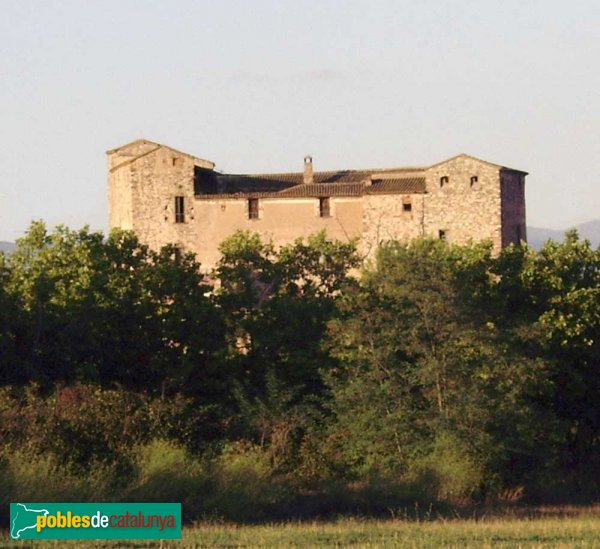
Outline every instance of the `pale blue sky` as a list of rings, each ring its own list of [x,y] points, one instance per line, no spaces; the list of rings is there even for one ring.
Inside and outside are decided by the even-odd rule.
[[[107,224],[105,151],[142,136],[216,162],[218,169],[234,172],[300,171],[305,152],[313,154],[316,170],[431,164],[461,152],[530,172],[527,191],[529,225],[558,228],[600,217],[600,0],[517,0],[273,1],[150,1],[0,0],[0,240],[15,240],[35,217],[77,228],[85,224],[105,231]]]

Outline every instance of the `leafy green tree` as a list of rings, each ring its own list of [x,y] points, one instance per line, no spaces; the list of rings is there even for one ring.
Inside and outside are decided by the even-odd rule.
[[[526,474],[514,475],[509,463],[540,465],[549,446],[545,437],[536,437],[535,422],[546,418],[530,401],[529,394],[538,391],[541,367],[534,360],[519,354],[495,323],[492,308],[496,285],[501,280],[490,271],[494,263],[488,245],[450,246],[436,240],[418,240],[408,244],[390,243],[379,250],[376,269],[363,275],[361,287],[341,301],[343,316],[330,324],[331,343],[341,366],[330,374],[329,385],[334,396],[333,408],[338,422],[331,429],[331,437],[337,441],[338,455],[352,475],[394,475],[399,478],[430,474],[449,480],[443,462],[457,459],[457,450],[471,469],[462,476],[473,485],[462,485],[461,491],[491,490],[524,481]]]
[[[240,374],[237,394],[242,408],[248,409],[247,403],[255,403],[255,414],[245,415],[246,433],[259,440],[264,438],[264,428],[257,428],[258,423],[264,425],[267,409],[271,410],[273,422],[283,416],[277,399],[273,397],[275,387],[293,388],[293,396],[287,402],[290,410],[297,410],[304,402],[318,402],[323,396],[324,387],[320,371],[331,366],[332,360],[322,343],[328,321],[335,313],[335,301],[342,288],[353,283],[348,273],[359,264],[354,244],[329,241],[323,232],[309,237],[306,242],[302,238],[276,251],[271,243],[263,243],[259,236],[246,232],[238,232],[221,244],[222,257],[216,272],[221,284],[217,300],[228,321],[228,334],[231,352],[230,361],[236,364]]]
[[[530,257],[522,272],[523,285],[537,316],[534,326],[541,351],[547,365],[545,373],[552,389],[544,395],[544,403],[564,425],[560,446],[562,457],[563,477],[575,483],[575,490],[597,496],[600,492],[600,483],[596,479],[595,473],[600,465],[600,407],[597,402],[600,391],[600,251],[592,249],[588,240],[580,240],[576,232],[571,230],[562,244],[549,241],[537,254]]]
[[[27,378],[49,386],[55,382],[94,381],[106,385],[120,384],[129,388],[164,393],[180,390],[213,399],[223,396],[226,373],[220,374],[218,354],[223,350],[223,332],[220,314],[207,296],[208,289],[192,255],[180,256],[172,246],[156,252],[141,244],[131,232],[115,231],[106,240],[99,232],[91,232],[86,228],[76,232],[60,226],[50,234],[42,222],[34,222],[25,236],[17,242],[17,248],[10,258],[10,271],[5,284],[6,292],[20,303],[27,318],[27,329],[22,337],[19,365]],[[8,370],[18,365],[6,362],[2,366]]]
[[[6,257],[3,252],[0,252],[0,386],[11,383],[18,383],[24,380],[21,368],[2,368],[2,364],[12,364],[17,365],[19,361],[18,346],[21,331],[25,322],[24,313],[17,299],[7,291],[7,286],[11,275],[11,271]]]

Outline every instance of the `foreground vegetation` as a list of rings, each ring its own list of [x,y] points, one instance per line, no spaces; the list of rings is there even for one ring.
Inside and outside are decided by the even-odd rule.
[[[539,252],[512,245],[495,258],[488,244],[453,246],[434,240],[385,243],[359,279],[348,275],[361,264],[352,243],[329,242],[323,233],[277,250],[254,234],[238,233],[221,244],[222,260],[210,278],[204,276],[194,258],[168,246],[157,253],[140,244],[132,233],[114,232],[106,240],[102,234],[58,228],[53,234],[36,222],[8,258],[0,254],[0,515],[6,515],[8,501],[181,501],[186,523],[205,518],[249,523],[356,515],[389,516],[389,510],[414,506],[437,509],[494,502],[598,501],[600,493],[600,253],[572,232],[563,244],[549,243]]]
[[[498,517],[486,517],[475,519],[393,520],[379,521],[354,519],[320,523],[286,523],[255,526],[240,526],[220,524],[208,524],[184,529],[182,541],[155,542],[139,540],[124,541],[68,542],[36,542],[38,547],[119,547],[128,548],[175,547],[179,548],[214,547],[400,547],[408,549],[428,547],[451,548],[597,548],[600,538],[600,518],[598,509],[578,510],[574,516],[560,517],[555,516],[534,518]],[[10,542],[5,538],[6,547],[23,547],[23,542]]]

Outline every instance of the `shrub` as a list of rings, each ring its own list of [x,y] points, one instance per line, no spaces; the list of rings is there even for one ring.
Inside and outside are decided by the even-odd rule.
[[[194,458],[182,447],[171,442],[158,439],[135,449],[133,458],[134,468],[134,477],[122,496],[124,501],[167,502],[178,502],[182,504],[184,519],[193,519],[198,517],[203,511],[202,499],[204,494],[214,491],[214,482],[207,470],[206,465],[198,458]]]
[[[100,501],[112,498],[114,486],[114,470],[97,468],[75,473],[60,466],[52,456],[41,456],[23,450],[19,450],[3,457],[0,467],[0,505],[6,508],[11,501]]]
[[[294,488],[289,476],[274,474],[270,462],[269,454],[256,445],[244,441],[228,445],[222,454],[212,462],[210,471],[215,483],[212,492],[204,503],[203,508],[207,514],[220,516],[229,520],[248,521],[264,519],[268,517],[277,517],[279,507],[284,507],[288,505],[293,496]]]
[[[480,489],[483,479],[483,470],[470,453],[465,444],[450,433],[442,432],[435,437],[430,453],[411,463],[406,479],[412,486],[415,494],[426,499],[443,500],[459,502],[472,497]]]

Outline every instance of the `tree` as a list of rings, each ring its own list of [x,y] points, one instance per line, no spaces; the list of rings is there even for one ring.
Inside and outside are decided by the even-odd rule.
[[[597,402],[600,391],[600,250],[593,250],[587,240],[580,240],[576,231],[569,231],[563,244],[548,241],[538,254],[530,257],[522,272],[523,285],[537,314],[535,326],[542,355],[547,363],[545,374],[552,388],[545,394],[543,402],[563,424],[562,436],[559,440],[565,477],[575,483],[575,490],[596,496],[600,490],[595,473],[600,465],[600,407]]]
[[[3,364],[17,364],[19,347],[18,345],[20,334],[23,329],[24,320],[24,314],[17,299],[13,295],[9,293],[7,287],[11,274],[11,270],[6,257],[3,252],[0,252],[0,386],[11,383],[16,383],[23,381],[22,372],[19,368],[14,368],[2,367]]]
[[[262,439],[264,429],[255,427],[266,422],[266,410],[271,409],[273,425],[277,417],[282,417],[278,398],[274,398],[274,387],[283,387],[292,391],[293,396],[286,396],[286,407],[296,410],[308,402],[314,404],[324,397],[321,370],[331,367],[332,360],[322,343],[328,321],[335,313],[335,300],[344,287],[355,283],[348,273],[359,264],[354,244],[329,241],[323,232],[309,237],[306,242],[302,238],[276,251],[272,244],[262,242],[259,236],[246,232],[238,232],[221,244],[222,257],[216,272],[221,284],[217,299],[227,321],[230,346],[230,360],[237,365],[240,373],[238,395],[241,406],[248,410],[248,403],[256,403],[253,409],[260,414],[259,418],[246,414],[241,418],[246,425],[246,435]]]
[[[343,316],[332,321],[330,330],[331,344],[341,366],[330,374],[328,383],[334,397],[332,408],[338,421],[331,429],[331,438],[337,440],[338,456],[351,474],[361,476],[374,474],[399,478],[433,475],[441,484],[439,494],[459,489],[463,495],[482,489],[493,490],[528,480],[527,469],[521,468],[516,474],[507,465],[511,463],[541,464],[548,441],[536,435],[536,422],[544,415],[531,402],[529,394],[538,391],[541,365],[518,351],[496,326],[493,307],[494,287],[502,281],[491,270],[494,263],[487,245],[449,246],[437,240],[419,240],[406,244],[392,242],[379,249],[376,268],[365,274],[360,287],[341,301]],[[452,473],[468,480],[456,488],[445,469],[447,461],[461,459],[468,469]]]
[[[221,396],[225,374],[217,375],[217,355],[223,348],[223,331],[219,313],[206,295],[208,288],[192,255],[180,256],[172,246],[157,252],[140,243],[132,233],[115,230],[106,241],[101,233],[87,230],[73,231],[61,226],[49,234],[42,222],[35,222],[19,242],[9,261],[10,271],[5,281],[6,292],[21,304],[27,323],[21,342],[19,364],[4,363],[6,369],[20,367],[28,379],[49,386],[57,382],[92,381],[108,386],[118,384],[134,389],[162,393],[180,390],[213,399]]]

